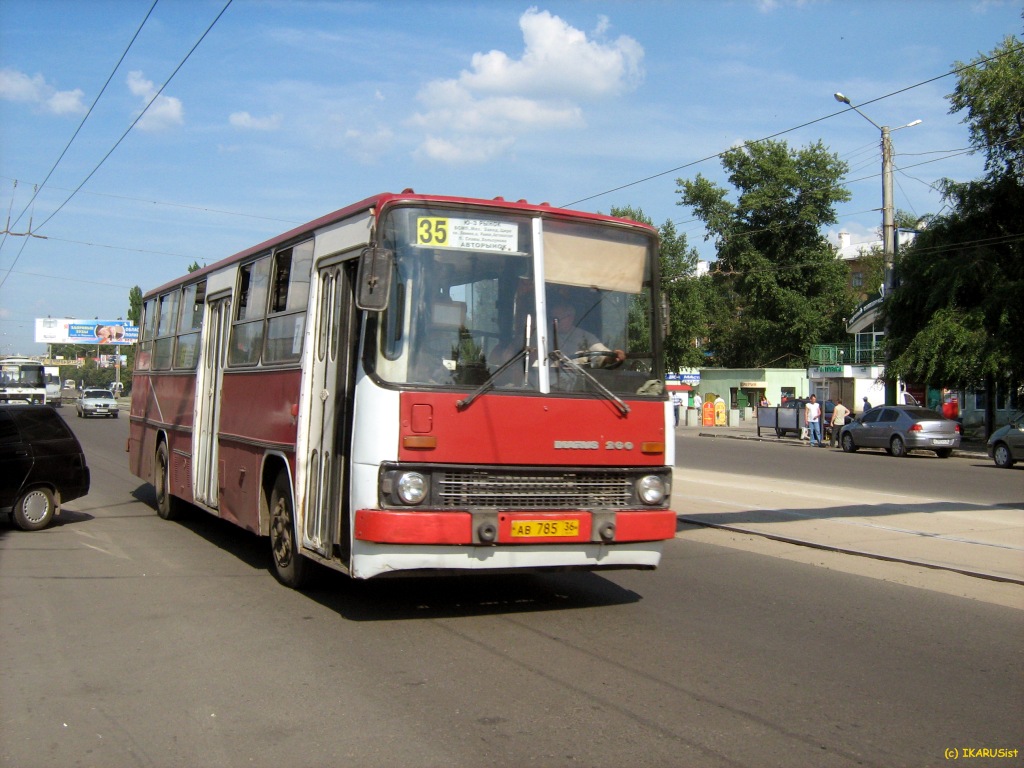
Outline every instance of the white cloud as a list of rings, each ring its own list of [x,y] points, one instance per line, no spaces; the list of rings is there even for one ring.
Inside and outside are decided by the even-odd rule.
[[[232,126],[245,129],[264,131],[274,131],[281,127],[282,119],[281,114],[274,114],[267,117],[260,118],[254,117],[246,111],[232,113],[229,117],[229,121]]]
[[[470,70],[461,72],[458,78],[432,81],[422,88],[417,97],[426,109],[413,115],[410,122],[430,131],[416,155],[444,162],[480,162],[508,150],[518,136],[537,130],[579,128],[585,124],[582,102],[614,97],[637,87],[643,78],[643,48],[633,39],[624,35],[611,42],[594,39],[548,12],[531,8],[519,19],[525,45],[521,58],[516,59],[501,51],[473,54]],[[611,23],[602,15],[593,35],[602,39]]]
[[[354,129],[347,129],[343,135],[343,146],[349,153],[362,163],[369,164],[374,162],[387,152],[394,142],[394,134],[388,127],[380,127],[371,132]]]
[[[422,143],[415,153],[417,157],[453,164],[476,163],[485,161],[506,151],[514,144],[514,140],[510,137],[491,139],[481,139],[471,142],[458,142],[438,137],[428,136]]]
[[[47,83],[42,75],[38,74],[32,77],[12,68],[2,68],[0,72],[0,98],[7,100],[32,104],[54,115],[83,114],[87,111],[82,101],[84,94],[80,89],[60,91]]]
[[[161,95],[152,100],[157,91],[152,81],[145,79],[141,71],[136,70],[129,73],[127,80],[127,84],[132,94],[142,98],[142,109],[151,104],[136,126],[142,130],[157,131],[184,124],[184,114],[182,102],[178,98]]]
[[[500,50],[472,56],[472,71],[460,73],[459,83],[469,90],[480,93],[522,93],[540,95],[559,94],[572,97],[589,97],[620,93],[636,86],[642,78],[643,48],[634,40],[624,35],[609,45],[587,39],[587,35],[546,11],[539,12],[535,8],[528,11],[519,19],[526,49],[521,59],[513,60]],[[604,17],[599,25],[600,33],[607,29],[608,19]]]
[[[514,129],[547,128],[563,128],[582,124],[582,110],[577,106],[562,102],[545,102],[521,96],[496,96],[480,99],[454,81],[431,82],[421,91],[420,98],[431,106],[428,112],[415,114],[412,119],[413,124],[434,128],[445,126],[453,127],[462,133],[474,134],[499,133]]]

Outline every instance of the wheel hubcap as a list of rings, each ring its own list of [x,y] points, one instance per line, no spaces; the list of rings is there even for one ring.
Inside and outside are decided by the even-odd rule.
[[[34,492],[27,496],[23,502],[22,508],[25,518],[32,523],[38,523],[44,519],[48,510],[49,506],[48,500],[44,494],[38,492]]]

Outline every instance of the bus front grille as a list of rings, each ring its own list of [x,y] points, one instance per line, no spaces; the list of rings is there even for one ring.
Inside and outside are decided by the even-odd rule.
[[[445,471],[436,476],[435,500],[443,508],[553,509],[623,508],[635,504],[634,478],[628,474],[620,472],[495,473],[482,471]]]

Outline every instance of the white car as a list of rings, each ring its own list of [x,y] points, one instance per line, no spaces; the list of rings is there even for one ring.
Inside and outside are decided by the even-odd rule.
[[[77,403],[77,415],[81,418],[89,416],[100,416],[118,418],[119,414],[117,402],[112,392],[105,389],[86,389]]]

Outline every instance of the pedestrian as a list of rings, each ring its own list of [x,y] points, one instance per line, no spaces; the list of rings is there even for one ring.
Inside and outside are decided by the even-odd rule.
[[[872,406],[867,396],[863,397],[863,412],[865,413],[869,411],[872,407]]]
[[[671,397],[674,414],[675,426],[678,427],[679,423],[680,408],[682,407],[683,400],[681,392],[673,391]]]
[[[702,407],[702,398],[699,393],[695,393],[693,400],[694,402],[694,408],[699,412]]]
[[[816,401],[816,396],[812,394],[805,406],[805,423],[809,430],[809,444],[813,447],[822,447],[821,436],[821,405]]]
[[[830,447],[839,444],[839,435],[841,428],[847,423],[847,418],[850,414],[850,410],[844,406],[841,399],[837,398],[834,408],[831,421]]]

